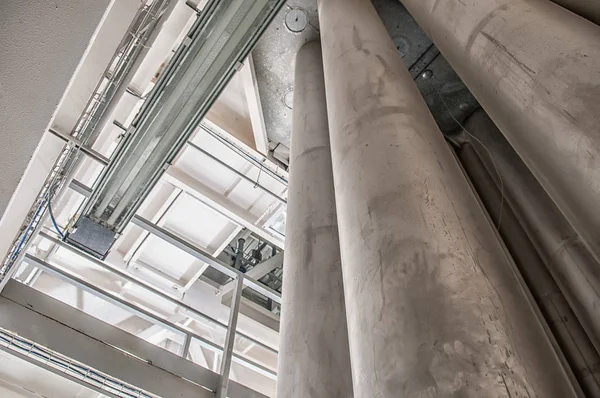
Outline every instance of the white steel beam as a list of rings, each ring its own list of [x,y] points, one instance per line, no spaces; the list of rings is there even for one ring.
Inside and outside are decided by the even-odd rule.
[[[183,359],[120,330],[13,280],[8,283],[0,299],[0,311],[2,322],[2,327],[36,343],[120,380],[160,396],[170,397],[175,390],[180,398],[211,398],[213,394],[199,385],[204,385],[213,391],[218,381],[218,375],[201,368],[183,367]],[[176,375],[175,368],[182,377],[181,371],[185,370],[186,378],[198,383],[199,386]]]
[[[99,387],[93,382],[87,382],[64,371],[60,370],[56,367],[48,364],[48,363],[37,360],[33,357],[12,349],[0,344],[0,350],[1,350],[22,360],[30,363],[57,375],[65,379],[76,383],[99,393],[98,398],[104,397],[117,398],[123,398],[118,395],[114,394]],[[13,391],[25,394],[25,396],[33,398],[38,398],[41,396],[36,393],[29,391],[26,387],[14,385],[3,380],[0,380],[0,385],[4,384],[10,386]]]
[[[268,142],[267,133],[261,101],[258,86],[254,62],[251,53],[244,62],[244,66],[240,71],[247,103],[256,146],[257,150],[264,155],[268,155]]]
[[[249,212],[228,200],[197,180],[183,172],[171,166],[165,173],[162,179],[181,189],[207,206],[222,215],[239,225],[250,230],[258,236],[282,249],[285,246],[283,240],[278,236],[269,232],[256,224],[257,218]]]
[[[7,285],[0,298],[0,317],[3,328],[16,333],[25,338],[122,381],[163,397],[192,398],[214,398],[212,391],[216,391],[219,375],[170,352],[155,346],[124,331],[97,319],[12,279]],[[232,381],[229,391],[229,398],[265,398],[265,396],[237,383]]]
[[[172,332],[184,336],[191,336],[199,342],[204,347],[216,352],[222,352],[224,348],[209,340],[178,325],[174,324],[147,310],[131,303],[113,293],[106,291],[83,280],[60,268],[46,262],[29,254],[27,254],[23,260],[27,262],[33,263],[38,267],[46,272],[75,286],[91,294],[123,309],[135,315],[152,323],[159,325]],[[276,378],[276,372],[265,367],[236,353],[233,353],[234,361],[243,365],[269,378]]]

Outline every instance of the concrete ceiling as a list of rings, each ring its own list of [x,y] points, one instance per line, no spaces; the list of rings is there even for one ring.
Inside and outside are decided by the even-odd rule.
[[[269,143],[269,148],[277,153],[280,160],[288,161],[292,126],[292,115],[295,56],[299,48],[306,42],[318,39],[320,29],[317,12],[316,0],[289,0],[258,43],[253,53]],[[469,91],[405,8],[398,0],[373,0],[373,3],[406,65],[412,72],[416,83],[442,132],[446,134],[452,133],[479,105]]]

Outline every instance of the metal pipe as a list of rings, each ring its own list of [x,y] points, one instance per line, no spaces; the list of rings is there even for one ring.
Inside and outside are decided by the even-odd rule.
[[[278,389],[277,396],[289,398],[310,398],[352,397],[352,381],[343,287],[333,179],[321,49],[321,44],[317,41],[306,44],[299,50],[296,59],[289,193],[286,227],[286,245],[284,256],[282,301],[280,327],[280,352],[278,364]]]
[[[600,128],[598,106],[600,99],[600,27],[547,0],[483,0],[479,1],[449,0],[401,0],[406,7],[456,71],[564,214],[598,258],[600,258],[600,146]]]
[[[558,4],[567,9],[595,23],[600,25],[600,2],[597,0],[551,0],[555,3]]]
[[[242,267],[242,263],[244,259],[244,248],[245,240],[246,239],[240,238],[237,243],[237,247],[235,259],[234,264],[234,268],[238,270]]]
[[[566,398],[583,395],[562,357],[557,353],[533,301],[482,210],[370,0],[319,0],[318,5],[321,30],[333,167],[355,398],[482,396],[488,397],[527,396]]]
[[[493,221],[498,222],[498,230],[521,273],[569,364],[587,397],[600,397],[600,357],[563,295],[512,209],[504,200],[503,194],[489,173],[471,143],[465,143],[457,149],[457,154],[475,189]]]
[[[466,121],[465,128],[476,140],[471,140],[491,175],[497,179],[499,174],[505,197],[514,210],[533,243],[543,259],[596,348],[600,353],[600,266],[571,226],[492,121],[483,111],[477,111]]]
[[[90,147],[82,143],[76,138],[70,135],[60,132],[56,129],[50,128],[48,132],[68,143],[69,143],[74,147],[80,150],[84,154],[88,156],[97,162],[104,166],[108,165],[111,160]]]
[[[280,167],[276,166],[276,170],[272,170],[270,165],[267,163],[266,159],[259,159],[235,143],[224,135],[218,132],[205,121],[202,121],[199,126],[201,130],[205,132],[214,138],[219,142],[230,149],[239,156],[252,165],[267,173],[274,179],[287,187],[288,183],[288,179],[279,171]]]

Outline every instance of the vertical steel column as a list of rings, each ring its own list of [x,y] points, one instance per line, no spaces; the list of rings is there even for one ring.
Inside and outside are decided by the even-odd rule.
[[[244,285],[242,276],[241,275],[237,277],[230,307],[229,322],[228,328],[226,334],[220,373],[220,379],[217,387],[216,398],[225,398],[227,397],[230,375],[232,361],[235,343],[236,331],[242,293]]]
[[[182,347],[180,355],[185,359],[187,359],[188,355],[189,355],[190,347],[192,341],[192,337],[188,334],[187,333],[184,337],[184,343]]]
[[[503,199],[503,194],[487,170],[471,143],[463,143],[456,152],[465,170],[492,220],[497,225],[498,230],[521,273],[569,364],[587,397],[600,397],[600,357],[565,298],[509,204]]]
[[[349,398],[353,396],[341,266],[330,148],[321,48],[320,42],[311,42],[303,46],[298,53],[296,60],[290,175],[286,229],[286,247],[284,253],[283,293],[278,378],[278,396],[289,398]]]
[[[333,165],[355,398],[422,397],[444,397],[457,396],[480,397],[531,396],[555,398],[582,396],[579,387],[552,345],[538,313],[475,198],[450,149],[444,140],[370,0],[319,0],[319,8]]]
[[[600,27],[547,0],[401,0],[463,80],[558,206],[599,259],[600,257],[600,149],[600,113],[597,106],[600,100]]]
[[[598,351],[600,352],[600,266],[568,222],[489,117],[482,111],[478,111],[467,120],[465,127],[476,139],[473,143],[490,174],[497,179],[499,172],[506,199],[511,205],[554,278]]]

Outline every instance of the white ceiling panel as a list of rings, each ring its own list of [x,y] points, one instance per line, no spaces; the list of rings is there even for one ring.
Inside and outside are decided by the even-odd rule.
[[[214,253],[221,245],[233,232],[236,228],[236,225],[222,215],[209,208],[198,200],[188,195],[184,195],[172,206],[164,223],[165,228],[179,235],[192,242],[211,253]]]
[[[139,252],[139,259],[143,262],[155,267],[175,279],[179,280],[186,274],[195,261],[194,257],[177,248],[161,239],[155,236],[151,235],[144,243]]]

